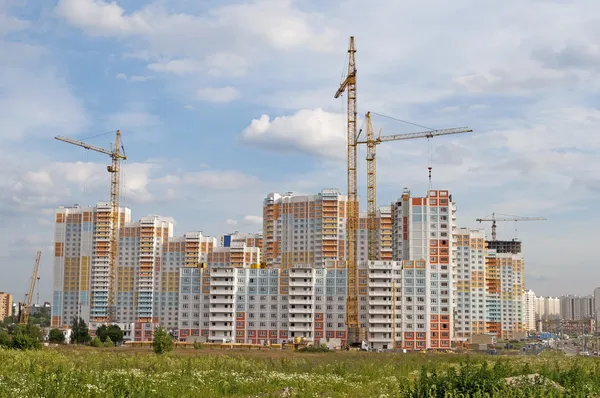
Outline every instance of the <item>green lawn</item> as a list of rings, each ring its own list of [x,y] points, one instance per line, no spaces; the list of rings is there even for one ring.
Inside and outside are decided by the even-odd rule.
[[[584,397],[600,394],[600,361],[590,358],[545,356],[535,357],[514,357],[438,354],[387,354],[344,352],[316,354],[270,351],[252,352],[224,352],[200,350],[179,350],[164,356],[158,356],[148,351],[125,348],[107,349],[93,349],[47,348],[40,351],[24,351],[0,350],[0,397],[184,397],[257,396],[264,397],[287,396],[310,397],[546,397],[561,396]],[[537,372],[564,387],[564,392],[541,381],[508,387],[503,378]]]

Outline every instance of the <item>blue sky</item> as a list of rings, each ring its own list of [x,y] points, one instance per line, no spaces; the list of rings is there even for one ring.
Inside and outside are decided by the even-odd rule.
[[[417,2],[378,0],[366,9],[362,1],[258,0],[248,2],[172,0],[141,1],[65,0],[56,1],[0,0],[0,206],[2,241],[0,245],[0,288],[23,296],[37,247],[43,247],[41,295],[47,299],[51,290],[52,209],[61,204],[91,204],[108,198],[107,158],[52,140],[56,134],[83,139],[120,128],[129,158],[124,168],[122,204],[132,208],[134,218],[153,213],[175,218],[177,234],[196,229],[213,236],[234,230],[252,232],[260,229],[262,198],[271,191],[317,192],[323,187],[345,188],[345,100],[333,100],[344,66],[348,36],[356,35],[360,116],[370,110],[434,128],[470,126],[476,133],[436,139],[432,144],[433,188],[450,189],[458,206],[458,224],[476,228],[475,219],[493,213],[548,217],[546,222],[499,224],[500,238],[522,238],[526,256],[526,285],[540,294],[588,293],[600,283],[600,274],[591,254],[600,221],[594,206],[599,196],[598,72],[600,28],[595,19],[599,6],[594,2],[524,1],[510,0],[495,4],[470,0]],[[378,202],[383,206],[399,196],[404,186],[421,195],[427,190],[428,143],[421,140],[381,145],[378,149]],[[409,125],[375,116],[375,128],[389,134],[421,130]],[[90,138],[89,143],[109,147],[111,135]],[[359,163],[359,188],[364,194],[364,164]]]

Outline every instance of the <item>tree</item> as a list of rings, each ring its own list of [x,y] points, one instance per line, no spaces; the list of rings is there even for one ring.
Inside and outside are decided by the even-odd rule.
[[[123,332],[118,325],[102,325],[96,330],[96,334],[100,339],[104,343],[108,337],[114,343],[118,344],[122,343],[123,339]]]
[[[105,342],[103,343],[104,347],[114,347],[115,345],[111,339],[110,336],[107,336]]]
[[[55,329],[50,330],[48,338],[49,342],[57,344],[64,344],[65,340],[65,337],[62,331],[58,329],[54,328]]]
[[[81,317],[74,317],[71,327],[72,331],[72,336],[71,341],[77,344],[84,344],[90,341],[91,338],[89,334],[89,330],[87,325]]]
[[[153,350],[156,354],[161,354],[169,352],[173,349],[173,340],[169,333],[165,329],[159,326],[155,330],[153,336],[153,340],[152,344]]]
[[[90,344],[92,347],[96,347],[97,348],[102,346],[102,341],[101,343],[100,339],[96,336],[91,339]]]

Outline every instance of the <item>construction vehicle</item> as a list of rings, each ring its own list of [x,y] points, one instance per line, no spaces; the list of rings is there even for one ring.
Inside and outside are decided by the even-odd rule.
[[[476,219],[476,221],[480,222],[492,222],[492,240],[495,241],[497,240],[497,221],[513,221],[515,222],[520,221],[543,221],[548,219],[544,217],[526,217],[506,215],[497,214],[503,217],[496,218],[497,213],[492,213],[491,216]]]
[[[366,158],[367,164],[367,218],[368,240],[368,260],[379,260],[379,252],[377,246],[377,235],[376,214],[377,210],[376,197],[376,146],[384,142],[396,141],[423,138],[431,138],[439,136],[449,135],[472,132],[473,130],[467,127],[452,128],[411,133],[388,135],[390,136],[382,136],[380,129],[379,134],[376,138],[372,125],[371,112],[366,112],[366,126],[367,132],[366,140],[362,141],[357,141],[357,144],[365,144],[367,147],[367,154]],[[431,165],[429,168],[429,177],[431,181]],[[361,132],[359,130],[358,139]]]
[[[118,255],[119,215],[119,199],[121,160],[128,160],[124,148],[121,142],[121,132],[117,129],[114,146],[109,150],[67,137],[59,136],[55,137],[55,139],[110,156],[112,160],[111,165],[107,166],[107,170],[110,174],[111,178],[111,184],[110,207],[111,207],[110,218],[109,249],[109,273],[108,296],[108,308],[105,316],[100,317],[96,317],[92,320],[96,322],[102,322],[110,324],[116,314],[115,301],[117,257]]]
[[[31,308],[33,296],[35,290],[36,282],[38,279],[38,273],[41,256],[41,250],[37,250],[36,258],[28,292],[25,296],[24,302],[19,303],[19,324],[26,325],[29,320],[29,316]]]
[[[334,98],[338,98],[347,91],[347,187],[346,236],[347,276],[348,284],[346,313],[347,337],[347,342],[354,345],[359,344],[365,338],[365,329],[360,327],[358,308],[357,263],[357,238],[359,215],[357,195],[357,131],[356,127],[357,117],[357,102],[356,79],[357,73],[355,61],[355,51],[354,36],[351,35],[348,50],[348,57],[347,74],[335,94]]]

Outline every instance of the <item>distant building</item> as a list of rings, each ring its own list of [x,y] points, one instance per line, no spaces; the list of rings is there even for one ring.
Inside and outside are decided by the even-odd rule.
[[[560,319],[561,315],[560,310],[560,299],[556,297],[536,297],[536,320],[547,321],[555,320]]]
[[[572,320],[576,321],[593,319],[595,310],[594,295],[581,296],[573,295],[560,296],[561,315],[564,320]]]
[[[524,260],[521,250],[521,242],[516,240],[509,241],[487,241],[488,246],[486,257],[486,266],[488,285],[488,296],[487,300],[488,312],[488,333],[494,333],[501,338],[509,339],[522,335],[525,329],[523,302],[524,284]]]
[[[11,316],[13,313],[13,298],[12,294],[4,292],[0,292],[0,321],[4,320],[4,318]]]
[[[484,230],[473,230],[466,228],[459,228],[455,233],[456,247],[456,282],[457,286],[456,301],[456,331],[457,337],[469,338],[476,334],[486,334],[486,314],[487,310],[486,301],[487,297],[486,268],[485,260],[487,249]]]
[[[524,326],[526,331],[530,332],[536,330],[536,316],[537,298],[535,294],[532,290],[528,290],[524,292],[523,297]]]

